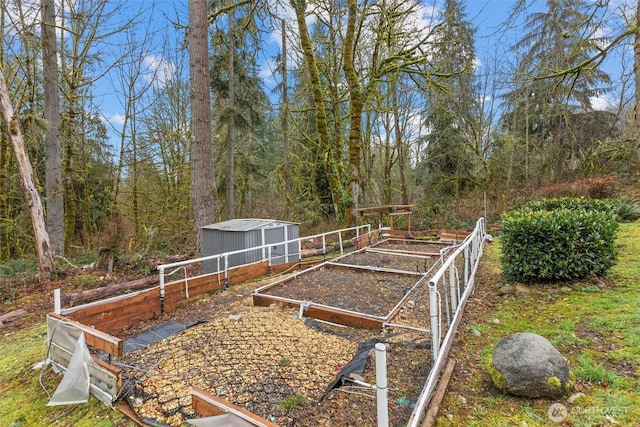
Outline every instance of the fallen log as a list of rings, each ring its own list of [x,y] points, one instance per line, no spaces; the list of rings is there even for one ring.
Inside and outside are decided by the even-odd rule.
[[[78,305],[126,293],[151,287],[159,284],[159,275],[156,274],[131,281],[114,284],[92,289],[66,294],[61,297],[62,305],[68,308]]]
[[[0,329],[7,323],[11,323],[27,314],[27,312],[23,309],[18,309],[11,312],[1,315],[0,316]]]
[[[440,405],[444,396],[456,363],[455,359],[450,359],[447,363],[438,383],[435,394],[433,396],[429,405],[426,409],[426,414],[421,427],[430,427],[435,425],[436,420]]]

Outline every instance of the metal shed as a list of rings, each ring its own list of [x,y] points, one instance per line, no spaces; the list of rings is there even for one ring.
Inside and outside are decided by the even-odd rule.
[[[267,219],[233,219],[203,227],[203,256],[210,256],[273,244],[269,248],[265,248],[233,254],[228,257],[228,268],[269,259],[270,254],[272,264],[277,264],[297,261],[299,257],[299,246],[297,241],[284,244],[282,243],[299,238],[299,223]],[[203,267],[204,273],[215,273],[225,268],[224,261],[215,259],[205,262]]]

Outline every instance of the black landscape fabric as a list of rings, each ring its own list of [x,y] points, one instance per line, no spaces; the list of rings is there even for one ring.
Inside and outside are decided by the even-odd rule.
[[[376,338],[359,343],[356,353],[349,363],[343,367],[343,368],[337,375],[334,381],[328,386],[320,400],[323,400],[329,392],[335,388],[342,386],[345,378],[349,378],[353,374],[360,376],[362,376],[371,351],[377,343],[385,342],[379,339]]]

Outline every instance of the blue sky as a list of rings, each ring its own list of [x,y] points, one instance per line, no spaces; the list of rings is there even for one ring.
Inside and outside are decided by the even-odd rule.
[[[518,15],[519,20],[507,29],[504,24],[515,5],[520,3],[516,0],[468,0],[464,3],[467,17],[476,29],[476,50],[479,65],[478,73],[501,73],[500,69],[514,60],[508,50],[523,34],[522,21],[527,16],[523,13]],[[171,59],[163,57],[162,42],[168,42],[174,45],[182,40],[176,36],[172,21],[186,24],[188,12],[186,1],[168,0],[135,0],[128,2],[125,10],[129,13],[139,10],[143,10],[142,20],[150,19],[152,29],[158,31],[151,43],[151,48],[144,54],[148,77],[155,70],[158,74],[153,75],[158,85],[165,79],[174,71]],[[111,79],[103,79],[99,88],[104,98],[96,100],[102,111],[103,116],[116,127],[122,121],[124,110],[114,95],[114,88],[109,85],[114,81],[113,75]],[[265,53],[262,74],[268,87],[271,82],[268,77],[270,73],[269,56],[279,51],[280,35],[276,32],[266,39],[269,51]],[[620,94],[613,92],[593,101],[595,106],[602,108],[615,103]],[[620,71],[620,57],[612,56],[607,63],[607,71],[615,77]],[[619,15],[622,10],[632,10],[631,5],[627,7],[623,0],[613,0],[609,12],[613,15]],[[528,11],[544,9],[545,1],[527,1]],[[608,19],[612,26],[604,30],[614,33],[620,30],[620,20]],[[436,2],[423,2],[425,10],[435,7],[441,7],[442,3]]]

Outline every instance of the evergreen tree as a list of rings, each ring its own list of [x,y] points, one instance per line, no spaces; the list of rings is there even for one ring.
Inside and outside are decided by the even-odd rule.
[[[250,186],[258,181],[252,178],[257,172],[254,154],[257,140],[264,137],[268,101],[258,71],[258,57],[261,43],[260,2],[240,2],[236,4],[222,1],[210,3],[215,15],[211,61],[211,84],[214,106],[214,119],[218,137],[215,143],[224,144],[225,149],[217,150],[218,155],[225,152],[226,156],[217,155],[216,162],[222,170],[227,170],[218,178],[218,192],[221,205],[225,205],[228,218],[241,215]]]
[[[521,53],[514,80],[514,89],[506,95],[508,112],[503,119],[504,126],[513,132],[524,147],[524,158],[525,181],[529,180],[529,171],[534,169],[540,171],[537,181],[559,181],[567,174],[567,168],[574,168],[577,154],[570,116],[591,110],[590,98],[604,92],[610,80],[608,75],[595,67],[582,69],[577,74],[564,72],[586,61],[596,53],[604,40],[595,37],[598,29],[588,11],[589,4],[581,0],[548,0],[546,11],[531,14],[526,24],[528,31],[512,49]]]
[[[447,0],[444,12],[444,20],[436,31],[431,63],[433,70],[431,98],[427,111],[427,120],[430,131],[427,141],[428,145],[427,163],[432,175],[432,184],[445,192],[458,196],[474,180],[472,173],[474,169],[473,159],[468,146],[470,139],[470,129],[478,116],[478,103],[475,97],[477,92],[474,82],[474,72],[475,52],[473,39],[475,31],[467,20],[461,3],[457,0]]]

